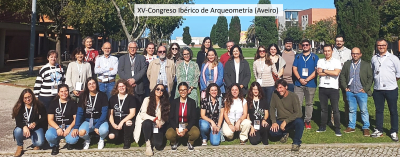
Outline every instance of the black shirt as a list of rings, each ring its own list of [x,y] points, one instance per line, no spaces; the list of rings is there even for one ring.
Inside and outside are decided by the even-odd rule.
[[[137,97],[132,95],[130,95],[128,94],[124,102],[123,101],[123,96],[122,98],[121,96],[122,100],[118,100],[118,94],[116,94],[111,97],[109,101],[109,109],[114,111],[114,120],[121,120],[125,118],[130,112],[129,110],[133,108],[137,108],[138,104],[139,106],[139,101]],[[119,105],[120,103],[122,106],[122,101],[123,103],[122,109],[120,112]],[[120,116],[121,113],[121,118]],[[121,102],[118,102],[119,101]]]
[[[32,110],[32,113],[30,110],[33,108],[27,109],[28,113],[26,112],[25,108],[25,104],[22,104],[18,113],[15,118],[16,126],[22,128],[25,126],[26,126],[31,123],[35,122],[37,127],[34,128],[43,128],[47,127],[47,113],[45,107],[42,105],[37,105],[38,109],[37,110],[35,109]],[[30,117],[26,116],[30,113]],[[36,114],[35,110],[38,112]],[[29,122],[28,120],[29,118]]]
[[[207,98],[203,98],[201,102],[201,109],[205,109],[206,111],[205,115],[209,118],[213,120],[217,126],[218,124],[218,123],[220,111],[221,108],[224,108],[224,103],[222,99],[221,98],[217,99],[216,100],[215,104],[212,104],[211,106],[210,100]]]
[[[265,97],[262,98],[262,99],[258,101],[254,101],[254,104],[253,101],[249,102],[247,102],[249,105],[248,110],[249,116],[251,121],[258,120],[263,120],[264,118],[264,110],[269,110],[269,102],[268,104]],[[255,107],[259,109],[256,111]]]
[[[275,64],[278,74],[279,72],[279,57],[277,61]]]
[[[96,103],[94,98],[97,96],[90,96],[91,100],[91,101],[87,98],[84,97],[82,93],[82,96],[80,97],[80,101],[84,101],[86,98],[87,100],[88,101],[84,102],[85,108],[84,114],[84,118],[91,118],[91,114],[93,113],[93,118],[96,119],[100,118],[100,117],[102,113],[102,107],[108,107],[108,101],[107,96],[106,94],[102,92],[98,92],[97,97]],[[95,103],[95,105],[93,111],[92,110],[92,105],[91,102],[94,103]]]
[[[60,107],[59,100],[53,100],[50,104],[48,111],[48,114],[54,114],[54,121],[55,121],[57,125],[62,125],[63,121],[65,125],[70,125],[73,121],[74,120],[73,116],[76,115],[77,111],[77,105],[74,101],[70,100],[66,103],[61,103],[61,109]],[[65,107],[65,112],[64,110]],[[63,113],[64,111],[64,115]]]

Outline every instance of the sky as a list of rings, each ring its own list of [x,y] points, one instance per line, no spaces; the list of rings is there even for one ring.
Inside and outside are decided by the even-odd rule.
[[[189,26],[189,32],[192,37],[204,37],[209,36],[213,25],[217,22],[217,16],[200,17],[194,16],[184,16],[185,20],[184,20],[182,25],[173,32],[171,39],[174,40],[178,37],[182,37],[184,27]],[[334,0],[271,0],[271,4],[283,4],[283,9],[301,9],[303,10],[311,8],[335,8],[334,4]],[[194,4],[257,4],[259,0],[217,0],[194,0]],[[251,24],[251,21],[255,18],[250,16],[239,16],[241,25],[241,30],[246,31]],[[228,28],[232,16],[227,16]]]

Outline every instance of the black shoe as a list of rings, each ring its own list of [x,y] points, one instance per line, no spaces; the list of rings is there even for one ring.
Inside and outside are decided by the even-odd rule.
[[[131,145],[129,141],[125,141],[124,144],[123,149],[129,149]]]
[[[65,147],[68,149],[66,150],[73,150],[73,146],[74,145],[70,144],[67,143]]]
[[[194,149],[194,147],[192,146],[193,145],[188,142],[187,144],[188,148],[189,151],[193,151]]]
[[[171,150],[177,150],[178,142],[174,143],[176,144],[171,145]]]
[[[55,146],[51,148],[53,149],[52,150],[51,155],[57,155],[59,152],[59,146]]]

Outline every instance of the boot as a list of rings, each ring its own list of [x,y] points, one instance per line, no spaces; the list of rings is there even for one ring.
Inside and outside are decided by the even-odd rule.
[[[124,140],[124,144],[123,149],[129,149],[131,145],[131,144],[130,140]]]
[[[22,156],[21,155],[23,150],[23,146],[17,146],[17,149],[15,154],[13,155],[16,157]]]
[[[32,149],[35,150],[40,150],[40,147],[38,146],[36,146]]]
[[[146,140],[146,148],[145,155],[150,156],[154,155],[153,154],[152,148],[151,147],[151,143],[149,139],[147,142]]]

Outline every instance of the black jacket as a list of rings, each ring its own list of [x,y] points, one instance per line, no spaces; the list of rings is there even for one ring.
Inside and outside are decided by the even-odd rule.
[[[192,126],[196,126],[199,119],[196,108],[196,104],[194,100],[188,97],[187,100],[187,107],[186,105],[187,110],[187,114],[188,126],[185,127],[190,131],[190,128],[191,130]],[[175,128],[174,129],[179,127],[179,118],[180,102],[180,97],[174,99],[171,103],[169,119],[169,123],[171,128]]]
[[[202,65],[204,61],[206,58],[205,52],[201,51],[199,51],[197,55],[196,61],[198,65],[198,66],[200,69],[201,70]]]
[[[239,70],[239,85],[243,85],[242,93],[240,93],[244,95],[247,94],[248,90],[248,83],[249,83],[251,78],[251,74],[249,64],[245,59],[243,59],[240,61]],[[227,91],[232,84],[236,83],[236,76],[235,65],[234,60],[228,60],[225,65],[224,70],[224,80],[226,85]]]
[[[45,107],[42,105],[38,105],[38,113],[33,112],[36,110],[32,110],[30,118],[29,123],[31,123],[35,122],[36,124],[35,130],[37,127],[43,128],[47,127],[47,113]],[[17,127],[24,128],[22,127],[26,126],[28,125],[24,123],[24,115],[23,115],[25,112],[25,105],[21,105],[21,107],[18,113],[15,118],[16,126]]]

